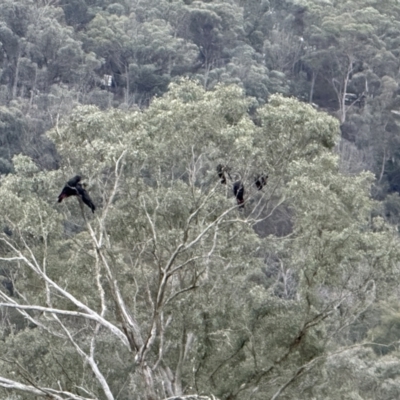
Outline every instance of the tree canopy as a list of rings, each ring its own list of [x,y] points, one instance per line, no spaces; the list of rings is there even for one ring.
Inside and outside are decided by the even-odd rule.
[[[400,223],[399,98],[399,34],[400,8],[395,0],[361,2],[357,1],[169,0],[128,1],[120,0],[3,0],[0,5],[0,274],[1,331],[0,392],[9,400],[45,397],[57,399],[311,399],[399,398],[400,388],[398,370],[398,227]],[[94,214],[74,195],[57,204],[56,200],[65,183],[78,173],[96,207]],[[244,188],[240,208],[233,188]],[[259,191],[256,181],[261,175],[267,182]],[[225,185],[218,175],[218,165],[225,174]]]
[[[145,111],[101,110],[91,105],[75,109],[69,119],[61,120],[48,134],[61,158],[59,170],[41,171],[30,158],[21,155],[13,157],[14,173],[3,177],[0,185],[2,234],[1,242],[4,282],[8,279],[14,292],[0,291],[1,304],[9,317],[3,322],[3,333],[0,386],[17,390],[18,396],[85,399],[159,399],[192,394],[215,396],[222,399],[292,398],[300,393],[305,397],[323,395],[325,388],[320,374],[341,374],[335,367],[345,352],[362,351],[367,332],[354,339],[354,330],[360,316],[395,283],[389,278],[395,273],[398,256],[397,235],[380,217],[371,218],[374,202],[370,199],[371,173],[347,176],[340,173],[338,156],[332,152],[339,135],[338,121],[304,103],[277,95],[271,97],[269,103],[254,111],[251,101],[238,86],[219,85],[211,92],[188,79],[172,85],[163,97],[155,99]],[[97,208],[94,216],[72,196],[61,203],[54,202],[64,182],[77,172],[84,177]],[[244,211],[239,209],[231,191],[232,179],[221,185],[215,167],[220,163],[229,166],[231,179],[240,178],[246,190]],[[269,173],[268,184],[259,192],[253,179],[261,172]]]

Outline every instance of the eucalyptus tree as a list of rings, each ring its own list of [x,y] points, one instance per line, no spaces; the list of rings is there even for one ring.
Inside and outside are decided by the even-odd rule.
[[[154,19],[142,22],[133,12],[129,15],[119,15],[107,13],[98,13],[88,25],[87,31],[83,37],[85,50],[94,52],[97,56],[103,60],[101,71],[112,75],[115,86],[125,91],[124,102],[130,104],[130,95],[137,95],[136,102],[140,103],[141,97],[148,101],[152,96],[164,93],[171,78],[171,73],[175,65],[190,64],[195,57],[194,45],[176,36],[171,26],[164,19]]]
[[[332,153],[339,131],[336,120],[294,99],[275,96],[254,115],[254,99],[245,97],[239,86],[219,86],[209,92],[190,80],[171,85],[168,93],[157,99],[143,112],[102,111],[92,106],[77,108],[68,120],[61,120],[49,134],[62,158],[60,170],[42,171],[26,156],[13,157],[15,173],[2,178],[0,187],[2,236],[0,242],[2,272],[12,284],[12,293],[5,287],[0,293],[3,317],[0,369],[0,385],[4,391],[16,391],[21,398],[46,397],[57,399],[156,399],[187,395],[215,395],[222,399],[269,399],[307,397],[323,377],[310,371],[323,370],[327,361],[334,360],[350,343],[340,337],[377,298],[384,295],[397,253],[397,238],[381,220],[371,220],[370,173],[344,177],[339,171],[337,156]],[[65,181],[78,172],[84,177],[97,208],[95,215],[84,209],[74,196],[56,205],[55,200]],[[245,210],[238,209],[231,185],[239,178],[245,188]],[[220,163],[230,168],[226,185],[220,183],[215,167]],[[260,173],[269,174],[267,186],[258,191],[253,179]],[[24,330],[19,323],[11,309],[27,319]]]
[[[208,81],[208,74],[214,68],[223,66],[229,59],[229,50],[233,49],[243,41],[244,32],[243,29],[243,13],[242,9],[232,2],[227,2],[205,3],[198,1],[194,1],[187,8],[189,14],[188,29],[187,33],[191,40],[197,45],[204,72],[204,86],[207,87]]]

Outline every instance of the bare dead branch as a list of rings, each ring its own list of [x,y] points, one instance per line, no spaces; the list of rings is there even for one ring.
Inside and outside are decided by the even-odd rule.
[[[54,313],[53,316],[60,325],[69,339],[71,343],[75,348],[77,352],[89,365],[97,380],[101,386],[108,400],[114,400],[114,397],[108,384],[105,378],[99,369],[97,364],[94,359],[92,355],[92,349],[94,352],[93,340],[91,344],[91,355],[87,355],[73,338],[70,332]]]
[[[69,399],[74,400],[97,400],[79,396],[71,392],[65,391],[61,391],[50,388],[40,387],[38,388],[30,385],[26,385],[22,383],[9,379],[0,376],[0,386],[7,389],[20,391],[42,397],[45,397],[57,400],[65,400]]]
[[[18,255],[17,259],[21,260],[36,273],[46,281],[53,288],[63,296],[69,300],[74,304],[80,309],[83,310],[95,320],[102,325],[106,327],[116,336],[121,340],[124,345],[130,348],[129,342],[126,336],[114,325],[102,317],[97,313],[83,303],[77,299],[70,293],[62,288],[55,282],[52,280],[38,268],[7,240],[3,238],[0,239],[2,241]],[[10,261],[15,259],[15,257],[10,258],[0,258],[5,261]]]

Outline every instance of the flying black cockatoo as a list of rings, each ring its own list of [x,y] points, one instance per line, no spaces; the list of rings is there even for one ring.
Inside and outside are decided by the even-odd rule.
[[[59,204],[65,198],[72,196],[79,196],[81,199],[92,211],[94,213],[96,207],[92,201],[88,193],[80,182],[82,177],[78,175],[68,181],[62,190],[62,191],[58,197]]]
[[[221,180],[221,184],[226,184],[227,181],[226,176],[226,175],[230,178],[229,172],[229,168],[221,164],[218,164],[217,169],[216,167],[218,175]]]
[[[240,180],[238,181],[236,181],[233,185],[233,192],[236,198],[237,202],[237,203],[241,209],[244,208],[244,194],[245,192],[243,184]]]
[[[266,185],[268,177],[268,175],[264,175],[258,175],[255,179],[255,184],[258,190],[260,190]]]

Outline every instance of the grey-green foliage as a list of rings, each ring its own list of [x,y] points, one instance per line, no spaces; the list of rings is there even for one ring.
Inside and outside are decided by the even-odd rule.
[[[145,112],[102,111],[92,106],[81,107],[49,134],[62,158],[62,166],[58,171],[42,172],[25,156],[14,157],[15,174],[3,178],[0,188],[1,225],[12,233],[2,237],[1,248],[19,295],[16,302],[71,311],[80,311],[79,300],[115,326],[114,331],[102,321],[100,331],[83,317],[58,315],[64,327],[48,312],[30,311],[31,325],[21,332],[10,324],[3,323],[5,336],[0,371],[12,379],[16,360],[40,387],[54,387],[86,397],[81,385],[96,397],[105,398],[104,389],[75,349],[64,328],[71,332],[76,345],[89,354],[91,339],[96,343],[94,359],[114,396],[126,399],[150,399],[194,393],[216,395],[220,398],[263,399],[282,393],[288,398],[306,397],[311,383],[322,386],[323,374],[335,372],[335,364],[329,364],[350,342],[340,338],[366,309],[391,286],[397,239],[381,219],[371,220],[370,174],[346,177],[339,173],[337,156],[331,153],[337,139],[338,125],[334,119],[297,100],[274,95],[269,103],[258,109],[255,121],[247,114],[254,101],[244,96],[240,87],[219,85],[209,93],[190,80],[171,85],[168,94],[154,100]],[[97,209],[94,216],[73,197],[54,203],[64,182],[78,172],[84,176]],[[245,211],[238,211],[231,190],[232,180],[223,186],[216,175],[216,164],[229,165],[232,177],[240,176],[246,188]],[[287,210],[280,214],[289,228],[285,234],[260,237],[253,228],[268,231],[276,212]],[[255,174],[269,172],[268,186],[259,193],[253,184]],[[313,375],[317,366],[321,374]]]
[[[313,101],[333,113],[339,111],[344,136],[356,144],[364,158],[364,165],[378,175],[383,171],[382,192],[386,195],[388,182],[394,175],[386,163],[393,155],[398,131],[393,113],[399,106],[396,89],[399,27],[398,8],[394,2],[370,2],[366,8],[362,2],[346,1],[336,3],[314,0],[305,2],[217,0],[210,2],[170,0],[140,2],[79,0],[54,2],[25,0],[4,0],[0,6],[0,101],[2,106],[17,99],[31,134],[22,137],[18,151],[27,152],[26,148],[35,148],[36,157],[42,165],[43,143],[39,136],[55,122],[56,116],[70,109],[69,98],[84,104],[94,104],[104,108],[121,104],[147,106],[152,97],[162,95],[167,89],[168,83],[183,75],[195,77],[209,89],[222,82],[239,84],[262,104],[275,92],[291,94],[308,101]],[[55,84],[58,91],[69,92],[66,99],[57,99],[56,113],[41,108],[43,97],[50,96]],[[345,91],[355,95],[365,94],[364,104],[342,105]],[[114,85],[108,92],[101,82],[104,74],[112,74]],[[44,150],[51,154],[51,147]],[[11,148],[10,157],[16,152]],[[39,128],[37,120],[43,121]]]
[[[8,148],[11,153],[15,148],[19,149],[19,141],[24,132],[24,129],[26,129],[26,123],[20,110],[16,107],[4,107],[4,106],[0,108],[0,144],[6,148]]]

